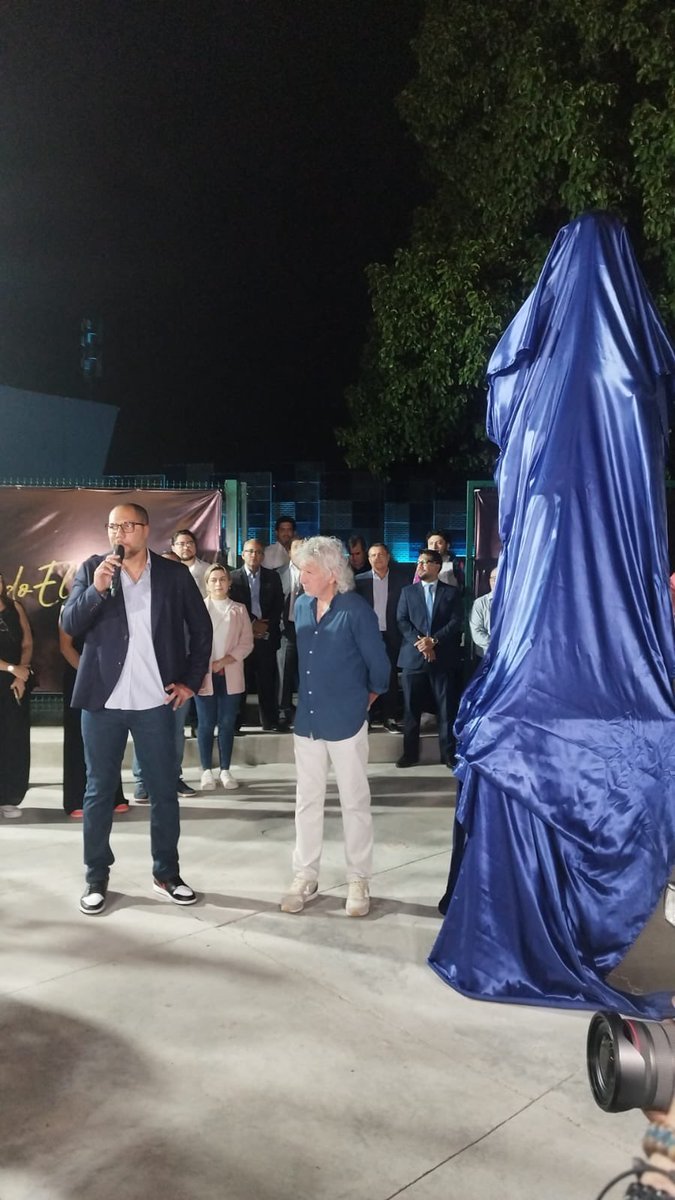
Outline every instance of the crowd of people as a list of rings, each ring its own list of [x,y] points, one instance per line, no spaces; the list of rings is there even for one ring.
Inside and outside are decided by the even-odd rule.
[[[317,893],[328,767],[335,771],[343,819],[349,916],[368,913],[373,839],[367,767],[369,730],[377,724],[403,738],[399,769],[418,763],[422,714],[436,712],[440,761],[451,768],[455,751],[452,729],[459,696],[463,611],[463,572],[443,532],[431,530],[414,566],[396,563],[383,541],[369,544],[358,534],[344,543],[332,536],[299,537],[293,518],[280,516],[271,546],[252,537],[243,544],[241,568],[203,561],[192,529],[178,528],[161,556],[149,550],[150,518],[143,507],[129,503],[113,508],[107,524],[111,553],[93,555],[80,566],[59,620],[59,643],[64,662],[64,809],[70,818],[82,821],[87,884],[79,906],[87,916],[104,910],[113,857],[110,841],[113,815],[129,809],[122,789],[121,766],[129,734],[133,740],[134,802],[149,804],[153,890],[177,904],[193,904],[197,895],[181,877],[178,854],[179,798],[198,794],[183,778],[186,721],[196,733],[203,793],[240,787],[231,765],[235,736],[244,734],[248,695],[257,696],[259,729],[292,734],[297,772],[296,831],[292,877],[280,907],[296,914]],[[0,735],[8,749],[0,766],[0,814],[15,817],[29,784],[32,633],[21,603],[9,596],[0,575]],[[480,630],[489,629],[489,608]]]

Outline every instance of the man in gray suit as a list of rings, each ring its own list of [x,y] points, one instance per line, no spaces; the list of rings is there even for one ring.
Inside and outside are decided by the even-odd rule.
[[[387,546],[381,542],[372,544],[368,551],[369,570],[355,577],[355,589],[374,609],[378,620],[380,631],[390,663],[391,672],[388,691],[375,702],[373,716],[381,715],[384,728],[393,733],[401,733],[401,727],[397,724],[398,696],[398,677],[397,662],[401,644],[401,633],[398,626],[397,615],[398,602],[402,589],[411,582],[410,573],[391,561],[391,555]]]

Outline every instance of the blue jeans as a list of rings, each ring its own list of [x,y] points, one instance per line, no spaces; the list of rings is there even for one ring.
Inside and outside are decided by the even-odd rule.
[[[174,745],[176,761],[176,778],[177,784],[182,778],[182,762],[184,754],[185,744],[184,730],[185,726],[185,715],[187,708],[187,704],[175,710],[169,706],[174,724]],[[134,743],[134,750],[132,764],[132,772],[136,783],[144,786],[147,792],[147,785],[143,778],[140,764]]]
[[[218,727],[218,744],[221,771],[230,768],[236,721],[241,701],[241,693],[228,695],[225,676],[212,674],[212,680],[214,692],[212,696],[195,696],[198,718],[197,737],[200,760],[202,770],[210,769],[212,765],[213,738],[216,723]]]
[[[175,762],[175,726],[174,715],[168,704],[145,710],[120,710],[82,711],[82,732],[87,770],[87,783],[83,806],[84,857],[87,883],[108,879],[110,865],[115,861],[110,845],[114,803],[128,732],[132,736],[144,780],[151,798],[150,823],[153,875],[160,880],[169,880],[179,874],[178,847],[180,823]]]

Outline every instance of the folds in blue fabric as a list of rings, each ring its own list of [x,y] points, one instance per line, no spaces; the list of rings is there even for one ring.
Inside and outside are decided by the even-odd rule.
[[[558,234],[536,288],[503,336],[489,364],[488,432],[501,451],[496,473],[502,551],[491,616],[492,638],[481,669],[463,697],[456,728],[461,786],[447,915],[429,960],[438,974],[462,993],[479,998],[580,1008],[607,1007],[642,1016],[673,1015],[671,994],[627,995],[606,984],[607,975],[620,962],[658,904],[675,856],[675,640],[669,595],[664,476],[668,413],[675,389],[675,355],[640,273],[624,226],[606,213],[580,216]]]

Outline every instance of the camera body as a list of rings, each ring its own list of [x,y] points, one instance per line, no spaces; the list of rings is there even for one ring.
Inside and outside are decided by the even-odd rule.
[[[592,1017],[587,1036],[587,1067],[590,1085],[596,1103],[605,1111],[618,1112],[636,1108],[668,1111],[675,1093],[675,1020],[647,1021],[624,1017],[613,1012],[598,1012]]]

